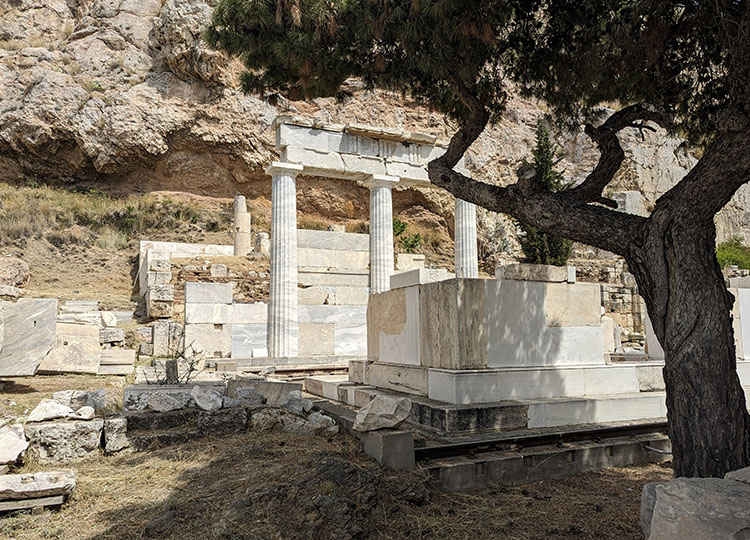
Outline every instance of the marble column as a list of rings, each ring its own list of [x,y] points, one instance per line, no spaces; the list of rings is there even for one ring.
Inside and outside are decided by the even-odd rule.
[[[393,232],[392,189],[399,180],[398,177],[383,175],[373,175],[365,184],[370,190],[370,295],[390,290],[390,277],[394,269]]]
[[[296,176],[303,170],[303,166],[288,163],[274,162],[267,168],[266,173],[272,176],[272,208],[270,258],[270,292],[268,308],[268,331],[267,335],[268,353],[270,357],[295,357],[298,352],[298,290],[296,199]]]
[[[234,232],[233,230],[234,248],[233,254],[236,256],[245,256],[251,253],[253,249],[251,231],[251,214],[247,211],[246,200],[244,196],[239,195],[234,198],[233,212]]]
[[[476,214],[476,206],[473,204],[460,199],[456,199],[455,204],[455,269],[456,277],[461,278],[478,278],[478,271],[477,235]]]

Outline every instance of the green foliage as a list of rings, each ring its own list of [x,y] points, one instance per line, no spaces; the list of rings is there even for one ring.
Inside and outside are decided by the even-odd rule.
[[[413,234],[407,234],[399,237],[398,242],[402,250],[406,253],[414,253],[421,243],[422,239],[421,235],[417,233]]]
[[[293,99],[347,95],[346,79],[358,76],[368,88],[379,87],[404,92],[457,119],[467,118],[467,104],[457,97],[459,90],[478,99],[496,121],[505,106],[508,78],[521,93],[546,100],[558,117],[574,125],[596,113],[600,104],[629,104],[645,100],[679,114],[682,132],[697,138],[715,133],[721,112],[735,107],[744,110],[750,78],[749,38],[746,1],[686,2],[679,0],[491,0],[479,2],[464,0],[333,0],[220,0],[205,35],[206,42],[243,60],[246,68],[242,81],[245,90],[271,94],[280,92]]]
[[[393,223],[393,233],[394,237],[399,237],[406,230],[407,224],[397,218],[394,218]]]
[[[725,268],[730,265],[735,265],[742,269],[750,269],[750,247],[746,246],[741,238],[733,238],[718,245],[716,251],[716,255],[721,268]]]
[[[520,222],[518,223],[523,233],[519,239],[522,250],[527,261],[534,264],[540,264],[564,266],[570,256],[572,248],[572,241],[543,232],[533,226]],[[539,181],[545,189],[555,192],[567,189],[571,186],[565,182],[562,175],[555,167],[559,160],[556,156],[557,152],[554,143],[550,140],[549,131],[543,122],[539,121],[536,130],[536,143],[533,152],[533,164],[538,174]]]

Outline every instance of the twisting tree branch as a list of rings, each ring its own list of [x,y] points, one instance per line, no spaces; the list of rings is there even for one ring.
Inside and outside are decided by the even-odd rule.
[[[614,208],[618,207],[616,202],[602,196],[603,191],[620,168],[625,156],[617,135],[623,128],[634,127],[640,129],[654,129],[644,124],[645,121],[651,121],[665,128],[669,127],[671,120],[667,114],[647,104],[636,104],[624,108],[614,113],[599,128],[587,123],[585,127],[585,132],[594,142],[600,151],[600,158],[595,168],[581,184],[568,191],[569,195],[582,202],[596,202]]]

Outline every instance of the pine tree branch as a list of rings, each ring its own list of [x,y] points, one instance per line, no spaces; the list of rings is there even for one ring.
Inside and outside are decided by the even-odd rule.
[[[624,108],[614,113],[599,128],[587,123],[584,131],[597,146],[600,152],[600,157],[596,167],[582,183],[568,191],[568,194],[582,202],[595,202],[617,209],[617,202],[602,196],[603,191],[613,178],[620,168],[625,156],[617,134],[621,130],[629,127],[653,129],[643,124],[646,120],[657,124],[667,129],[671,124],[671,120],[665,112],[647,104],[636,104]]]

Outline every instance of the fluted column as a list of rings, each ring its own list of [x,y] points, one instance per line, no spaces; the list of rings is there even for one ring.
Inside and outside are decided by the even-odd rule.
[[[234,247],[234,256],[245,256],[252,252],[253,248],[252,244],[251,227],[251,214],[247,211],[246,200],[244,196],[239,195],[234,198],[233,212],[234,232],[233,231]]]
[[[270,292],[268,308],[268,327],[267,340],[269,357],[292,357],[298,354],[298,291],[296,200],[296,177],[304,168],[300,165],[277,162],[273,162],[266,171],[272,178],[272,212],[270,256],[271,260],[270,273]]]
[[[392,187],[399,181],[398,177],[383,175],[373,175],[366,183],[370,190],[370,293],[374,294],[390,290],[390,277],[394,269],[393,234]]]
[[[473,204],[460,199],[456,199],[455,204],[455,267],[456,277],[463,278],[478,278],[478,271],[477,235],[476,214],[476,206]]]

